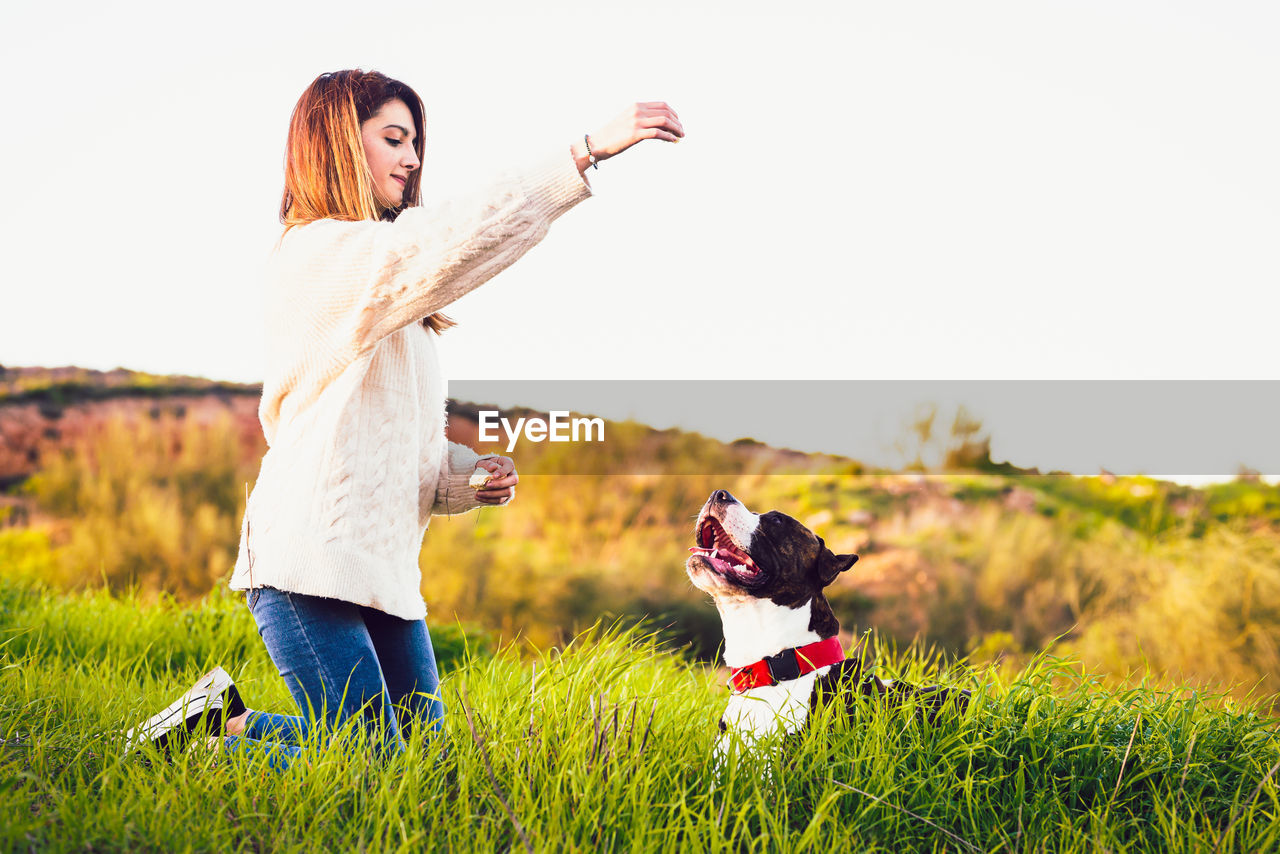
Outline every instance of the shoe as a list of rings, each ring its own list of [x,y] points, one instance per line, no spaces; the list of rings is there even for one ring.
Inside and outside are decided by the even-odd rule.
[[[230,676],[219,666],[194,683],[193,687],[168,707],[126,733],[125,753],[137,752],[148,743],[166,754],[184,749],[193,737],[201,733],[220,734],[224,731],[226,719],[245,713],[246,708]]]

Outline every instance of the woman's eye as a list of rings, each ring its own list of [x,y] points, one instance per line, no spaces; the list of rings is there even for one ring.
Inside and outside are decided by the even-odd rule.
[[[395,146],[399,146],[401,142],[400,140],[392,138],[385,138],[389,145]]]

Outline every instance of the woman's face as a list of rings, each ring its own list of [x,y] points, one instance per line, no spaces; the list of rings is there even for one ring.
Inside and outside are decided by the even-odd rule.
[[[361,133],[366,157],[372,174],[375,197],[381,208],[398,207],[402,202],[410,172],[421,165],[414,149],[415,133],[412,113],[401,99],[393,99],[382,106],[380,110],[361,125]]]

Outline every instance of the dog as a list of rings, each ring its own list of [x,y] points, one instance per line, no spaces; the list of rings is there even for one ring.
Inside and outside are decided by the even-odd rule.
[[[733,692],[720,722],[722,754],[734,732],[748,744],[769,732],[799,733],[818,704],[842,697],[850,715],[861,693],[898,701],[915,696],[923,708],[936,712],[951,698],[961,710],[968,703],[968,692],[937,687],[918,688],[873,677],[856,658],[846,658],[838,637],[839,623],[822,591],[857,562],[857,554],[834,554],[819,537],[794,518],[777,511],[754,514],[726,490],[716,490],[696,517],[695,545],[685,567],[692,584],[712,597],[723,622],[725,662],[733,671],[729,684]]]

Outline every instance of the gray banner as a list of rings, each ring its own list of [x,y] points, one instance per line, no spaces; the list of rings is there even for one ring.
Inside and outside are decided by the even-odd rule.
[[[984,438],[989,438],[989,460],[1044,472],[1140,474],[1224,479],[1247,469],[1274,476],[1280,472],[1280,381],[689,381],[454,381],[449,384],[452,410],[461,414],[482,408],[507,418],[510,430],[494,429],[500,440],[484,444],[510,453],[527,473],[538,473],[539,466],[562,473],[636,473],[667,470],[710,474],[759,469],[764,456],[750,454],[750,442],[738,442],[736,454],[709,453],[701,466],[690,459],[707,450],[692,447],[669,467],[653,440],[647,458],[635,422],[661,430],[674,428],[728,443],[747,439],[777,448],[849,458],[872,468],[898,470],[914,464],[938,472],[968,467]],[[603,419],[603,443],[579,429],[577,440],[555,443],[528,430],[532,416],[545,419],[552,410]],[[777,473],[811,469],[810,462],[782,455],[775,459]],[[559,434],[570,437],[570,425],[564,422]],[[518,416],[527,418],[517,433]]]

